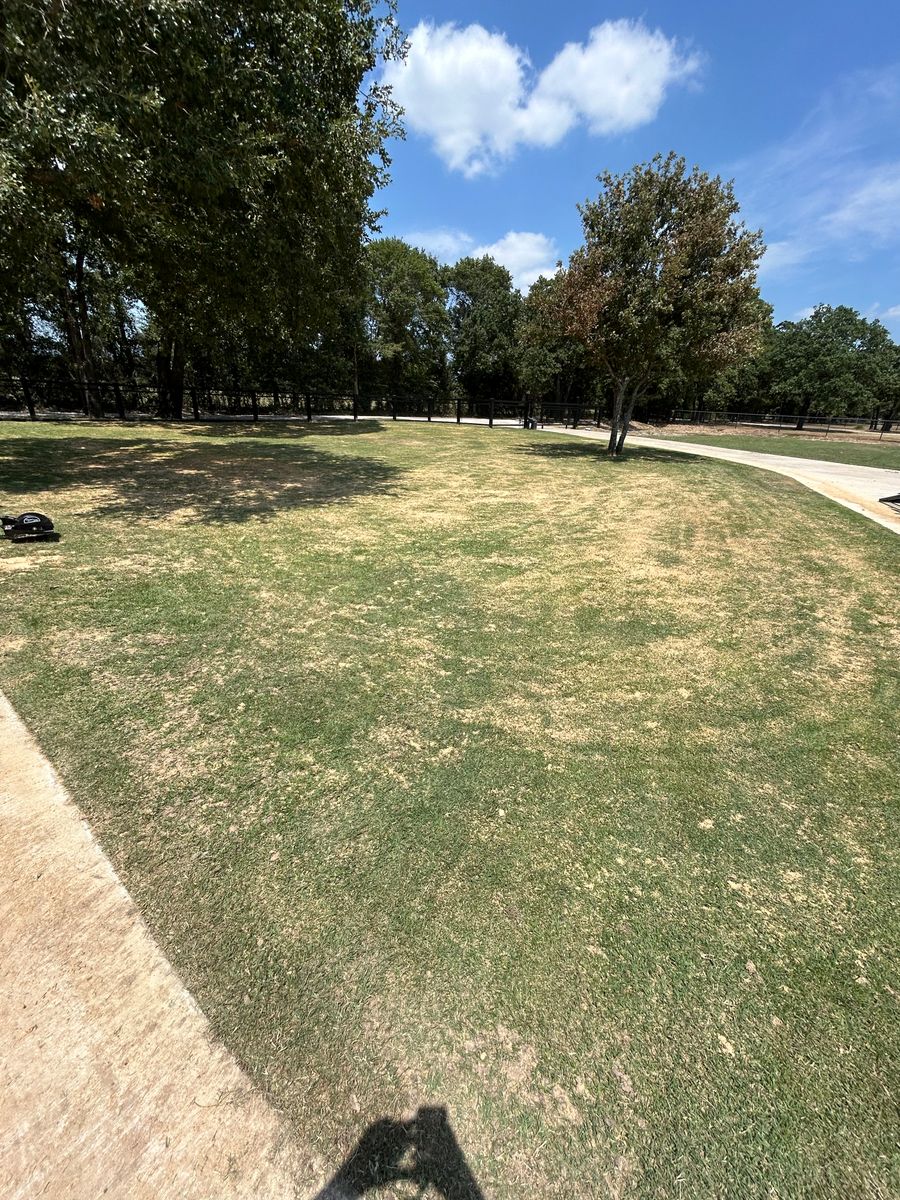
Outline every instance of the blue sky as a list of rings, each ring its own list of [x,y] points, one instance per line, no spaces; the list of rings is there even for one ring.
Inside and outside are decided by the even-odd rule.
[[[605,167],[619,172],[659,151],[675,150],[709,171],[733,179],[747,224],[763,228],[769,248],[761,272],[761,287],[778,320],[794,318],[818,303],[846,303],[883,320],[900,341],[900,0],[856,4],[786,0],[741,4],[718,0],[602,5],[575,0],[507,3],[400,0],[400,21],[412,44],[407,62],[388,71],[397,96],[406,109],[407,141],[392,144],[392,182],[378,200],[389,212],[381,227],[452,261],[464,253],[490,251],[510,268],[522,287],[579,244],[580,226],[576,204],[597,192],[596,174]]]

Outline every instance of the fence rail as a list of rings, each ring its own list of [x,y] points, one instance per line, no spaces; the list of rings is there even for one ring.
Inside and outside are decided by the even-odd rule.
[[[856,430],[884,435],[891,432],[898,419],[881,414],[876,410],[867,414],[839,416],[813,411],[808,413],[772,412],[767,413],[734,411],[698,410],[685,408],[675,410],[671,417],[672,423],[723,425],[727,424],[821,433],[827,437],[830,432],[840,430]]]
[[[348,416],[357,419],[374,416],[396,420],[405,418],[456,420],[477,418],[492,426],[496,421],[541,425],[601,423],[600,407],[576,402],[546,402],[524,398],[472,398],[445,394],[401,395],[384,393],[352,394],[271,383],[254,387],[192,382],[185,387],[180,421],[244,420],[255,421],[276,418],[295,418],[310,421],[317,417]],[[91,416],[81,386],[67,379],[27,379],[0,376],[0,413],[25,416]],[[103,381],[90,384],[95,418],[105,419],[159,418],[162,411],[159,389],[152,384]]]

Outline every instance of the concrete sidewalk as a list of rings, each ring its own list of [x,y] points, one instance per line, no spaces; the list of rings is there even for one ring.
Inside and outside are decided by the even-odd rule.
[[[0,1195],[6,1200],[248,1200],[288,1200],[309,1190],[326,1172],[301,1151],[291,1132],[223,1047],[212,1040],[208,1023],[151,936],[126,891],[33,739],[0,693]]]
[[[696,443],[649,437],[631,433],[626,444],[732,462],[782,474],[899,534],[900,530],[900,513],[880,502],[883,497],[900,493],[900,471],[760,452],[739,450]],[[545,430],[606,443],[609,433],[597,429]]]

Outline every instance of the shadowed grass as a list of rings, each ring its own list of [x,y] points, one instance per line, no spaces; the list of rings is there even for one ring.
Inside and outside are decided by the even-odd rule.
[[[57,545],[0,546],[0,579],[8,632],[0,654],[0,681],[62,773],[155,932],[222,1037],[287,1113],[332,1174],[370,1122],[444,1104],[475,1176],[491,1200],[531,1197],[876,1197],[897,1193],[898,702],[897,538],[779,476],[637,447],[616,464],[591,445],[533,432],[396,424],[334,437],[334,426],[244,431],[4,426],[0,454],[5,506],[48,511],[63,536]]]

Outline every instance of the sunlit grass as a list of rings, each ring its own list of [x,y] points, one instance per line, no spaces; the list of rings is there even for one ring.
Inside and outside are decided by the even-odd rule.
[[[338,423],[253,430],[4,426],[0,455],[5,503],[49,512],[63,536],[57,545],[0,546],[5,623],[0,682],[51,756],[214,1028],[294,1121],[300,1137],[333,1169],[369,1122],[430,1102],[445,1104],[472,1169],[489,1197],[886,1197],[900,1188],[896,1142],[898,869],[898,544],[896,536],[776,475],[635,447],[617,464],[590,443],[513,430]]]

